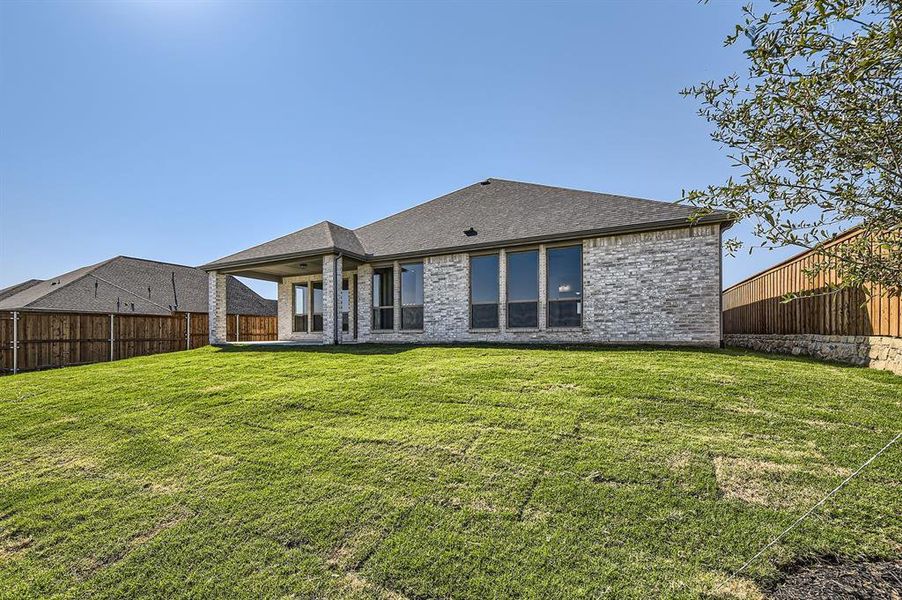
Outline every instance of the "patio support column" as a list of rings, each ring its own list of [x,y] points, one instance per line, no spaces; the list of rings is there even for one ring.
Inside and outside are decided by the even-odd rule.
[[[294,322],[294,291],[292,283],[288,282],[283,277],[278,283],[277,317],[278,327],[278,340],[287,340],[291,339],[293,332]]]
[[[333,254],[328,254],[323,256],[322,274],[323,298],[322,312],[323,324],[323,344],[333,344],[337,343],[336,332],[336,313],[340,299],[340,278],[342,258]],[[335,284],[338,277],[338,286]]]
[[[208,275],[208,295],[209,293],[208,304],[209,343],[214,345],[223,343],[227,341],[227,319],[226,293],[227,275],[212,270]]]
[[[348,330],[347,334],[350,338],[354,339],[354,333],[357,321],[356,311],[354,309],[357,298],[356,297],[356,273],[349,273],[347,278],[348,280],[349,295],[348,310]]]
[[[357,273],[357,313],[358,341],[365,342],[369,341],[372,322],[372,281],[373,269],[370,264],[365,263],[358,266]]]

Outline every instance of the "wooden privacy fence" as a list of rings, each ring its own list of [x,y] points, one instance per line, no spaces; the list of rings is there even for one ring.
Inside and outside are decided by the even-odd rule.
[[[783,295],[795,292],[823,292],[828,290],[830,285],[840,283],[833,272],[821,272],[812,280],[803,271],[815,264],[817,258],[813,252],[807,252],[790,259],[723,291],[723,334],[810,334],[856,336],[887,336],[902,337],[902,308],[899,297],[887,295],[879,286],[873,288],[870,297],[861,289],[848,288],[834,293],[829,293],[783,302]],[[853,232],[836,239],[832,244],[839,244],[852,239],[860,234]]]
[[[8,373],[93,363],[196,348],[208,344],[208,315],[204,313],[174,313],[170,315],[149,315],[19,311],[15,312],[0,312],[0,372]],[[227,340],[232,341],[269,341],[277,339],[277,316],[227,315]]]

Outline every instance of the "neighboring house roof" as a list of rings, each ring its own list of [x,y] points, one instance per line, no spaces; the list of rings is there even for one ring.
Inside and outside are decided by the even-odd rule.
[[[0,300],[2,300],[20,292],[41,282],[43,280],[35,279],[30,279],[23,282],[9,286],[0,290]]]
[[[188,266],[122,256],[118,256],[32,285],[0,300],[0,310],[36,310],[94,312],[124,312],[140,314],[168,314],[172,311],[193,312],[208,312],[208,276],[203,270]],[[230,313],[253,315],[276,315],[276,301],[263,298],[233,276],[227,279],[227,306]]]
[[[496,179],[488,179],[353,230],[324,222],[206,264],[202,268],[208,269],[331,252],[341,252],[368,260],[472,249],[510,244],[657,229],[686,225],[695,208],[681,204]],[[727,212],[713,212],[698,222],[731,222],[734,218]],[[474,228],[477,234],[468,236],[463,232]]]

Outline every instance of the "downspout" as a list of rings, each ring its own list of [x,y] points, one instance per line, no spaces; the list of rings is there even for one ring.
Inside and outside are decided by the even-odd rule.
[[[333,311],[334,343],[337,345],[341,343],[340,337],[341,333],[341,329],[339,321],[340,313],[341,289],[342,275],[339,271],[338,266],[338,261],[343,257],[343,253],[339,252],[334,258],[333,271]]]
[[[718,294],[719,306],[718,308],[719,312],[718,318],[719,332],[719,348],[725,348],[725,342],[723,332],[724,315],[723,310],[723,234],[726,229],[722,225],[719,229],[719,242],[718,255],[719,261],[718,265],[719,277],[719,290]]]

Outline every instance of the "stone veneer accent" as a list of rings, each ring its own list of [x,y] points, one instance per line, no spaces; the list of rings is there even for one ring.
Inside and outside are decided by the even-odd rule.
[[[424,329],[420,331],[399,330],[398,292],[396,288],[395,330],[386,332],[371,332],[371,289],[372,265],[363,263],[358,269],[358,340],[362,342],[519,342],[683,344],[716,347],[720,342],[720,285],[721,249],[719,224],[595,238],[583,240],[583,326],[578,328],[548,329],[545,322],[545,245],[540,248],[540,324],[538,329],[512,330],[505,327],[503,309],[500,329],[490,331],[469,329],[469,253],[459,253],[424,258]],[[500,277],[502,304],[505,299],[505,256],[502,252]],[[396,265],[396,286],[400,281]]]
[[[834,361],[887,370],[902,375],[902,338],[897,338],[882,336],[846,336],[807,334],[729,334],[724,337],[725,343],[730,346],[746,348],[758,351],[797,355],[804,355],[826,360]]]

